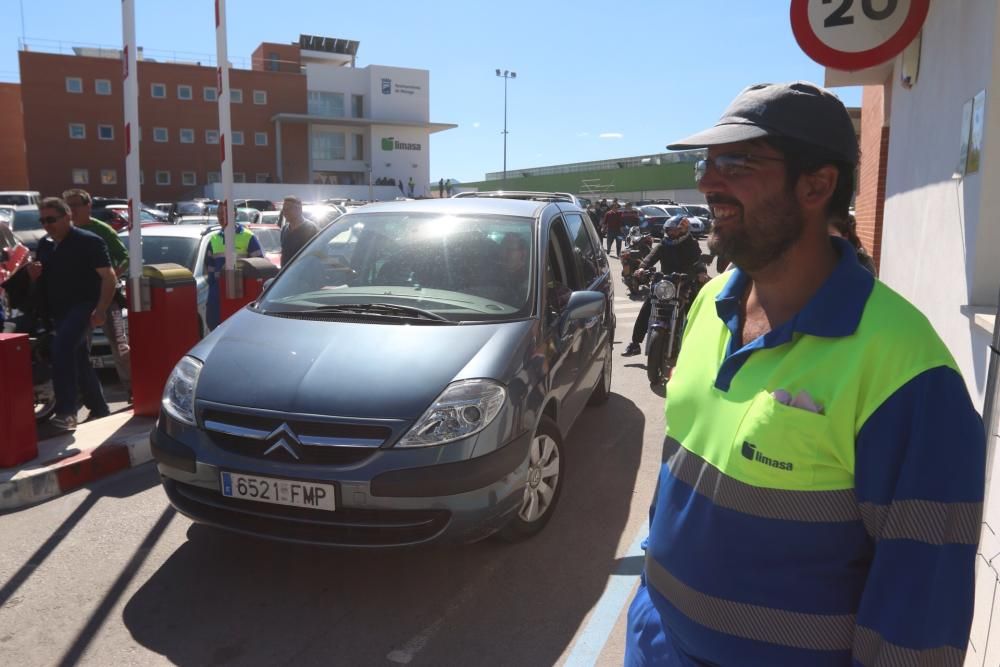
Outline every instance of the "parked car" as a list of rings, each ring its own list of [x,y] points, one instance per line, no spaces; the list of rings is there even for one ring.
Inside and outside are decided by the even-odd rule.
[[[277,225],[269,224],[248,224],[247,227],[251,230],[258,240],[262,248],[265,257],[277,267],[281,268],[281,240],[280,229]]]
[[[16,238],[33,252],[36,250],[39,240],[45,237],[47,233],[41,226],[39,209],[34,205],[19,205],[13,208],[13,215],[10,219],[9,228],[13,231]]]
[[[197,317],[199,330],[203,335],[207,334],[205,311],[208,294],[208,287],[204,269],[204,259],[211,234],[218,230],[219,226],[196,225],[153,224],[142,226],[142,255],[144,264],[177,263],[191,271],[196,282],[197,292],[197,313],[193,313],[191,317]],[[128,244],[128,233],[119,233],[124,243]]]
[[[280,210],[280,206],[277,206],[273,201],[262,199],[235,199],[234,202],[236,207],[241,208],[251,208],[260,211],[276,211]]]
[[[29,249],[16,238],[12,230],[6,225],[0,224],[0,286],[19,269],[30,260],[31,256]],[[4,290],[0,287],[0,324],[7,318],[7,303]]]
[[[92,217],[108,224],[117,231],[127,230],[129,213],[127,204],[112,204],[100,209],[92,209]],[[168,222],[164,217],[152,214],[148,208],[140,208],[140,219],[142,225]]]
[[[40,203],[41,197],[40,192],[36,191],[0,191],[0,206],[36,206]]]
[[[345,212],[339,206],[327,204],[303,204],[303,218],[311,221],[321,229],[325,227],[341,216]]]
[[[497,197],[376,203],[340,217],[310,241],[257,301],[230,317],[178,363],[166,383],[161,413],[151,439],[163,486],[172,505],[196,521],[237,532],[282,540],[344,546],[389,547],[440,541],[473,541],[498,532],[508,540],[522,539],[540,531],[553,514],[563,486],[563,455],[573,456],[567,435],[586,404],[606,402],[610,389],[615,321],[610,267],[584,211],[567,202],[516,201]],[[241,381],[252,366],[255,381]]]
[[[258,224],[269,224],[280,225],[282,220],[281,216],[281,212],[276,210],[277,211],[261,211],[258,220]]]
[[[706,205],[692,204],[680,204],[679,206],[687,212],[692,228],[692,233],[701,236],[707,235],[711,231],[712,223],[712,215],[710,210]],[[695,229],[696,223],[697,218],[697,232]]]

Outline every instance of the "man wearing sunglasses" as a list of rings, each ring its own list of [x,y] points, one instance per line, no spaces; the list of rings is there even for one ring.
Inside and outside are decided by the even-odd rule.
[[[733,101],[715,126],[672,145],[670,149],[708,148],[694,175],[715,217],[708,246],[732,261],[734,269],[706,284],[693,304],[678,362],[668,385],[663,459],[652,508],[643,576],[629,611],[626,665],[792,666],[900,664],[962,665],[973,613],[975,559],[980,530],[985,470],[985,429],[949,352],[921,313],[859,265],[853,246],[828,234],[828,221],[848,213],[859,149],[852,121],[842,103],[832,94],[809,83],[751,85]]]
[[[48,235],[38,243],[37,260],[28,268],[31,279],[41,281],[49,312],[55,323],[55,337],[52,350],[53,387],[56,397],[55,415],[49,423],[63,430],[75,430],[77,423],[78,391],[82,393],[83,401],[93,418],[110,414],[101,385],[90,363],[86,339],[90,327],[102,325],[115,291],[116,280],[104,241],[93,233],[78,229],[72,225],[70,206],[60,198],[50,197],[42,200],[39,206],[40,221]]]

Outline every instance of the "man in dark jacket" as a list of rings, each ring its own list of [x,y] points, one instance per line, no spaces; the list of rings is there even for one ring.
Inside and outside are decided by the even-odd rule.
[[[685,217],[678,215],[667,220],[664,224],[664,236],[660,243],[653,246],[649,254],[641,263],[635,274],[637,279],[641,279],[644,273],[659,262],[661,272],[665,274],[680,273],[696,274],[700,283],[708,282],[707,266],[701,262],[701,249],[699,243],[689,232],[689,223]],[[633,356],[641,353],[641,344],[647,332],[651,310],[651,301],[647,296],[633,328],[632,339],[622,356]]]
[[[301,201],[297,196],[285,196],[282,211],[282,215],[286,222],[281,231],[281,265],[285,266],[305,244],[319,232],[317,226],[312,222],[304,219]]]

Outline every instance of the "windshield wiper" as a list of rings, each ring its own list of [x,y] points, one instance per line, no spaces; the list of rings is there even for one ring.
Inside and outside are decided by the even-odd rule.
[[[372,304],[348,304],[326,305],[307,310],[279,311],[268,311],[272,314],[288,316],[290,315],[303,316],[317,315],[321,313],[330,313],[357,314],[381,317],[403,319],[415,319],[430,320],[438,322],[453,323],[451,320],[439,314],[419,308],[382,303]]]

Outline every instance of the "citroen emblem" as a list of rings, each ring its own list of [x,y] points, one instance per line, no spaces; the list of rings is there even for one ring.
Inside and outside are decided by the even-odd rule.
[[[296,435],[286,423],[283,423],[268,435],[266,440],[278,439],[264,452],[264,457],[277,450],[284,450],[295,459],[299,460],[300,458],[297,452],[297,447],[300,443]]]

